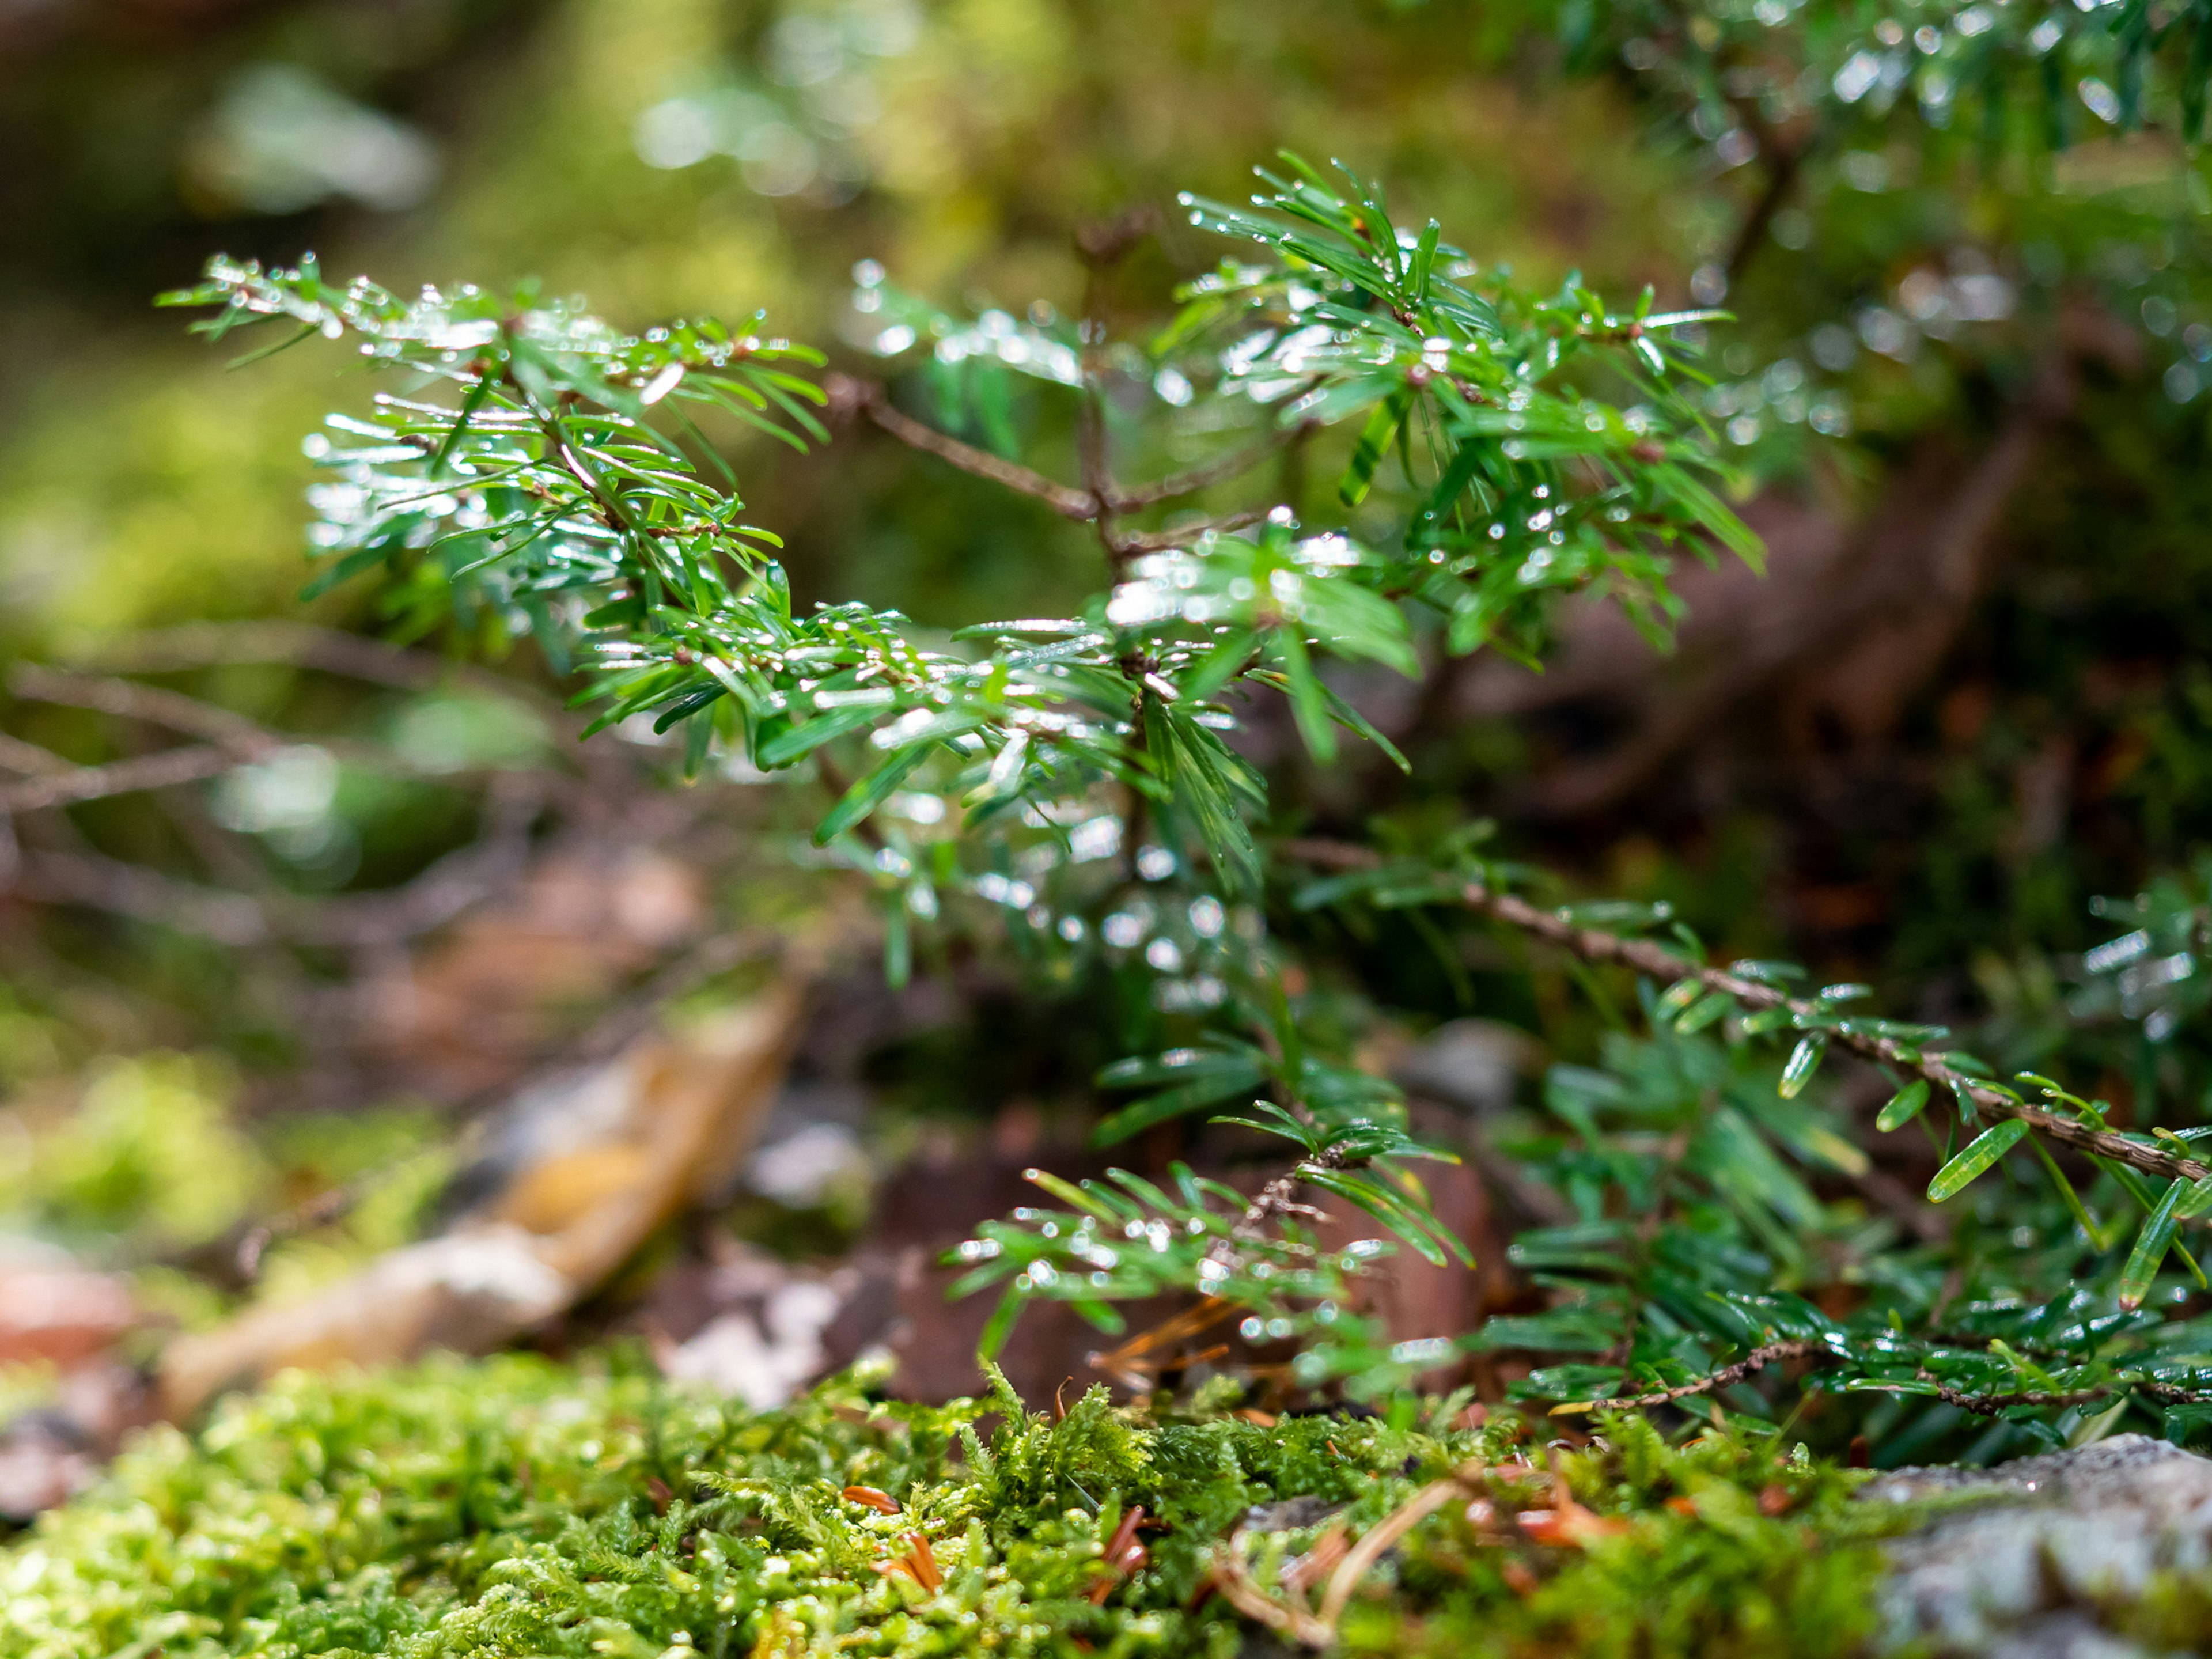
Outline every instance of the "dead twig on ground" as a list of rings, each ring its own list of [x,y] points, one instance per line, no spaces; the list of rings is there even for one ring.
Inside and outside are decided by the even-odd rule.
[[[1359,1583],[1389,1549],[1422,1521],[1455,1500],[1479,1498],[1486,1467],[1471,1460],[1443,1479],[1428,1483],[1346,1549],[1340,1525],[1318,1540],[1308,1559],[1282,1579],[1288,1598],[1270,1595],[1253,1577],[1244,1555],[1249,1530],[1240,1526],[1213,1554],[1212,1583],[1239,1612],[1311,1648],[1324,1649],[1335,1645],[1338,1620]],[[1331,1562],[1334,1563],[1317,1611],[1304,1604],[1303,1590]]]

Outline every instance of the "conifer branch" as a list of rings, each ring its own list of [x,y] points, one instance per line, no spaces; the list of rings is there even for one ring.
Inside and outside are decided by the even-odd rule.
[[[1099,469],[1103,465],[1095,455],[1085,465],[1098,476],[1097,488],[1074,489],[1025,466],[946,434],[896,408],[881,385],[837,374],[824,380],[834,407],[859,410],[880,429],[898,441],[969,473],[1039,501],[1073,521],[1101,525],[1101,536],[1110,554],[1119,559],[1184,546],[1207,532],[1224,533],[1260,522],[1267,508],[1242,509],[1198,523],[1158,531],[1121,532],[1110,527],[1115,516],[1199,490],[1249,470],[1268,454],[1315,428],[1316,422],[1303,422],[1265,442],[1172,477],[1124,490]]]
[[[1946,1384],[1923,1371],[1918,1380],[1929,1386],[1931,1397],[1972,1414],[1996,1418],[2014,1407],[2063,1407],[2091,1403],[2125,1392],[2139,1391],[2167,1405],[2198,1404],[2211,1397],[2206,1392],[2126,1375],[2097,1385],[2063,1390],[2033,1390],[1978,1395]]]
[[[1330,1146],[1266,1183],[1228,1236],[1216,1245],[1212,1257],[1224,1263],[1235,1254],[1236,1245],[1268,1238],[1271,1224],[1285,1216],[1311,1210],[1296,1201],[1296,1194],[1308,1170],[1332,1171],[1346,1168],[1355,1161],[1346,1145],[1340,1143]]]
[[[1602,1409],[1638,1409],[1673,1403],[1682,1399],[1702,1395],[1740,1383],[1771,1364],[1790,1359],[1842,1358],[1829,1343],[1816,1340],[1792,1340],[1770,1343],[1753,1349],[1741,1358],[1691,1382],[1639,1395],[1578,1401],[1553,1407],[1552,1416],[1582,1415]]]
[[[2018,1120],[2046,1139],[2164,1179],[2196,1182],[2212,1175],[2212,1167],[2031,1105],[1947,1065],[1942,1054],[1928,1054],[1893,1037],[1825,1025],[1832,1042],[1868,1060],[1895,1067],[1946,1090],[1991,1117]],[[1693,979],[1708,991],[1725,994],[1750,1009],[1779,1009],[1812,1019],[1821,1013],[1810,1000],[1793,998],[1772,985],[1692,961],[1656,944],[1585,927],[1510,893],[1468,881],[1456,896],[1467,908],[1565,949],[1588,963],[1623,964],[1664,982]],[[1382,857],[1367,848],[1322,840],[1302,839],[1286,842],[1282,849],[1292,858],[1322,867],[1346,870],[1381,866]]]
[[[897,409],[879,384],[835,374],[823,381],[833,407],[857,410],[884,432],[913,448],[932,454],[960,470],[1045,502],[1063,516],[1085,523],[1098,518],[1101,506],[1097,495],[1059,483],[1037,471],[942,433]]]
[[[1917,1375],[1911,1390],[1975,1415],[1997,1417],[2014,1407],[2062,1407],[2090,1403],[2132,1389],[2168,1405],[2196,1404],[2211,1397],[2203,1391],[2127,1375],[2081,1389],[1978,1393],[1947,1384],[1923,1369]],[[1808,1339],[1775,1341],[1753,1349],[1741,1358],[1692,1382],[1638,1395],[1578,1401],[1553,1407],[1553,1416],[1585,1415],[1596,1411],[1643,1409],[1708,1395],[1741,1383],[1770,1364],[1793,1359],[1845,1363],[1850,1357],[1828,1340]]]
[[[1249,471],[1285,447],[1303,441],[1320,427],[1321,422],[1310,418],[1273,432],[1261,441],[1220,458],[1160,480],[1113,491],[1110,503],[1116,511],[1131,511],[1201,490]]]
[[[1109,545],[1123,558],[1187,546],[1206,533],[1224,534],[1260,522],[1267,517],[1267,508],[1252,508],[1241,510],[1194,524],[1187,524],[1160,531],[1128,533],[1108,532]]]

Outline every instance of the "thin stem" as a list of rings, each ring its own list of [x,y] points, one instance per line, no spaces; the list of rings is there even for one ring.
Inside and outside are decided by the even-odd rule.
[[[2117,1390],[2114,1384],[2065,1391],[2026,1391],[1997,1395],[1972,1395],[1941,1383],[1923,1374],[1920,1380],[1932,1385],[1935,1398],[1971,1413],[1995,1417],[2013,1406],[2065,1407],[2086,1403],[2109,1396]]]
[[[219,665],[282,661],[349,678],[407,690],[430,688],[450,678],[462,679],[509,697],[528,702],[549,714],[563,706],[528,684],[423,652],[408,650],[371,638],[287,620],[231,623],[202,623],[151,630],[100,648],[85,662],[106,670],[131,672],[169,672]]]
[[[286,741],[245,716],[171,690],[116,678],[74,674],[27,663],[18,665],[9,675],[9,689],[20,698],[59,706],[75,707],[142,721],[205,738],[223,748],[251,757],[264,756],[284,747]]]
[[[1267,1595],[1251,1577],[1243,1559],[1244,1528],[1240,1528],[1225,1544],[1217,1547],[1211,1565],[1212,1584],[1239,1613],[1316,1650],[1333,1645],[1336,1636],[1333,1628],[1302,1607],[1280,1601]]]
[[[1780,1008],[1808,1019],[1823,1018],[1826,1011],[1768,984],[1696,963],[1650,942],[1584,927],[1510,893],[1493,891],[1480,882],[1468,882],[1457,896],[1469,908],[1567,950],[1588,962],[1621,963],[1662,981],[1694,979],[1708,991],[1724,993],[1750,1009]],[[2027,1104],[1893,1038],[1847,1030],[1828,1030],[1829,1040],[1836,1045],[1950,1091],[1989,1116],[2019,1120],[2047,1139],[2165,1179],[2200,1180],[2212,1174],[2211,1166]],[[1307,863],[1341,869],[1371,867],[1382,862],[1379,854],[1356,845],[1319,840],[1297,840],[1285,843],[1284,852]]]
[[[1077,434],[1078,459],[1086,496],[1096,505],[1091,519],[1115,581],[1121,580],[1128,552],[1121,546],[1114,526],[1116,508],[1108,455],[1108,434],[1096,371],[1096,349],[1086,349],[1082,359],[1084,367]],[[1086,338],[1094,341],[1103,337],[1103,325],[1086,320],[1084,331]],[[1092,286],[1097,287],[1097,273],[1094,270]]]
[[[226,747],[200,746],[167,750],[155,754],[42,776],[0,787],[0,813],[20,813],[46,810],[123,793],[167,787],[217,776],[239,764],[240,755]]]
[[[224,944],[244,946],[276,940],[339,948],[394,945],[434,931],[483,898],[510,884],[528,862],[531,830],[544,806],[543,781],[508,774],[489,805],[484,831],[477,841],[447,854],[399,888],[307,901],[279,894],[261,899],[170,878],[143,866],[100,855],[22,848],[7,885],[20,895],[41,902],[79,905],[199,933]],[[168,750],[149,760],[220,754],[210,749]]]
[[[961,470],[1046,502],[1063,516],[1085,523],[1099,516],[1100,502],[1091,492],[1072,489],[1029,468],[945,434],[903,413],[891,404],[881,386],[837,374],[828,378],[832,403],[860,410],[881,429],[910,447],[934,455]]]
[[[2211,1396],[2203,1392],[2127,1375],[2107,1382],[2069,1391],[2027,1391],[1987,1395],[1970,1394],[1940,1382],[1923,1370],[1917,1380],[1932,1386],[1932,1397],[1972,1414],[1996,1417],[2014,1406],[2065,1407],[2088,1403],[2128,1391],[2139,1391],[2168,1405],[2200,1403]]]
[[[574,450],[557,416],[542,410],[518,384],[515,390],[523,397],[553,454],[577,481],[611,530],[641,538],[649,533],[651,528],[636,520],[619,495],[603,483],[592,468]]]
[[[74,763],[52,751],[7,733],[0,732],[0,769],[28,776],[52,777],[76,770]]]
[[[1723,267],[1731,285],[1741,276],[1759,249],[1760,240],[1792,191],[1811,141],[1785,144],[1761,123],[1753,127],[1762,155],[1767,161],[1765,182],[1741,226]]]
[[[1483,1469],[1480,1463],[1469,1462],[1446,1479],[1432,1482],[1362,1535],[1333,1573],[1318,1611],[1320,1620],[1333,1633],[1344,1608],[1361,1579],[1390,1547],[1429,1515],[1449,1503],[1477,1493]]]
[[[1635,1409],[1672,1403],[1685,1398],[1705,1395],[1741,1382],[1771,1364],[1794,1358],[1842,1358],[1826,1342],[1813,1339],[1776,1341],[1754,1349],[1741,1358],[1692,1382],[1641,1395],[1575,1402],[1554,1407],[1553,1416],[1585,1414],[1601,1409]]]
[[[1124,559],[1146,553],[1186,546],[1206,532],[1224,533],[1260,521],[1267,516],[1267,509],[1251,507],[1193,524],[1155,532],[1109,534],[1109,544],[1114,552]]]
[[[1134,510],[1178,496],[1195,493],[1213,484],[1244,473],[1319,428],[1319,422],[1309,419],[1278,430],[1249,447],[1169,477],[1114,491],[1110,503],[1118,511]]]
[[[1266,1237],[1269,1224],[1284,1216],[1308,1211],[1295,1197],[1309,1170],[1332,1171],[1344,1169],[1352,1161],[1342,1144],[1326,1147],[1319,1155],[1301,1161],[1290,1170],[1269,1182],[1253,1199],[1229,1236],[1216,1244],[1210,1256],[1224,1265],[1234,1255],[1236,1244],[1256,1242]]]
[[[1062,516],[1081,523],[1103,523],[1115,516],[1199,489],[1242,472],[1310,430],[1312,422],[1303,423],[1266,443],[1168,479],[1123,490],[1104,474],[1096,420],[1085,416],[1085,471],[1095,481],[1091,488],[1073,489],[1034,470],[939,431],[896,409],[880,385],[836,374],[829,378],[833,404],[857,410],[890,435],[959,469],[1044,502]],[[1121,532],[1108,526],[1102,533],[1110,556],[1117,560],[1186,544],[1205,531],[1224,532],[1249,526],[1265,517],[1265,509],[1249,509],[1211,519],[1200,525],[1162,531]]]

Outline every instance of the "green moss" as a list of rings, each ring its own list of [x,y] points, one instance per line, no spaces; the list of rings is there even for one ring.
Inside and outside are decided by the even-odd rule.
[[[1612,1424],[1607,1442],[1556,1459],[1557,1478],[1614,1527],[1579,1543],[1530,1542],[1511,1509],[1550,1504],[1554,1473],[1516,1419],[1467,1431],[1332,1416],[1179,1418],[1116,1409],[1095,1389],[1057,1421],[1029,1412],[997,1376],[989,1396],[935,1408],[872,1399],[867,1375],[842,1377],[785,1411],[752,1414],[658,1382],[510,1357],[472,1365],[447,1361],[379,1376],[288,1377],[258,1395],[230,1401],[197,1437],[160,1429],[141,1438],[102,1486],[0,1552],[0,1659],[178,1659],[563,1655],[665,1659],[794,1653],[1231,1656],[1252,1628],[1219,1596],[1202,1596],[1212,1553],[1254,1504],[1308,1495],[1340,1509],[1270,1540],[1254,1559],[1260,1582],[1333,1525],[1357,1535],[1437,1478],[1474,1460],[1498,1470],[1486,1532],[1455,1501],[1417,1527],[1369,1579],[1343,1626],[1352,1651],[1629,1654],[1843,1653],[1863,1640],[1874,1559],[1867,1545],[1823,1541],[1850,1477],[1718,1432],[1675,1449],[1638,1420]],[[1160,1525],[1143,1534],[1151,1559],[1123,1579],[1101,1557],[1133,1504]],[[935,1594],[892,1564],[918,1532],[944,1583]],[[848,1485],[878,1488],[902,1506],[891,1516],[841,1496]]]
[[[233,1120],[229,1102],[235,1085],[226,1066],[204,1058],[156,1054],[107,1062],[94,1072],[70,1115],[46,1123],[27,1123],[14,1113],[0,1114],[0,1133],[14,1143],[0,1176],[0,1213],[15,1224],[72,1240],[131,1232],[152,1252],[198,1245],[221,1234],[266,1195],[274,1171]]]
[[[1844,1511],[1853,1476],[1806,1457],[1777,1458],[1771,1443],[1710,1432],[1678,1449],[1667,1444],[1644,1419],[1629,1417],[1606,1425],[1613,1454],[1580,1454],[1559,1462],[1576,1499],[1601,1516],[1631,1518],[1626,1530],[1591,1536],[1582,1550],[1565,1553],[1558,1571],[1533,1587],[1515,1584],[1507,1552],[1465,1548],[1466,1530],[1416,1534],[1401,1575],[1408,1598],[1431,1609],[1415,1615],[1384,1601],[1346,1623],[1346,1644],[1354,1650],[1430,1654],[1540,1652],[1714,1659],[1846,1655],[1864,1651],[1875,1624],[1872,1585],[1881,1568],[1872,1519]]]

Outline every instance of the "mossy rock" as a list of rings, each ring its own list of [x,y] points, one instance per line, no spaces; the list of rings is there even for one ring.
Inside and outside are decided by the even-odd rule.
[[[143,1436],[102,1484],[0,1550],[0,1659],[177,1659],[571,1655],[656,1659],[804,1654],[1232,1655],[1277,1638],[1209,1589],[1217,1553],[1237,1534],[1253,1589],[1288,1601],[1279,1575],[1308,1553],[1339,1548],[1455,1470],[1473,1483],[1425,1517],[1362,1578],[1340,1620],[1350,1652],[1745,1656],[1853,1654],[1871,1638],[1880,1554],[1850,1497],[1853,1477],[1757,1435],[1708,1431],[1676,1448],[1638,1419],[1616,1421],[1588,1449],[1548,1448],[1517,1418],[1452,1428],[1457,1403],[1401,1401],[1389,1416],[1176,1413],[1115,1407],[1096,1389],[1062,1416],[1028,1413],[1000,1381],[982,1398],[932,1407],[882,1399],[865,1370],[836,1379],[784,1411],[756,1413],[641,1376],[507,1358],[345,1377],[288,1376],[258,1395],[229,1400],[196,1436],[161,1428]],[[1141,1504],[1147,1523],[1131,1552],[1123,1522]]]

